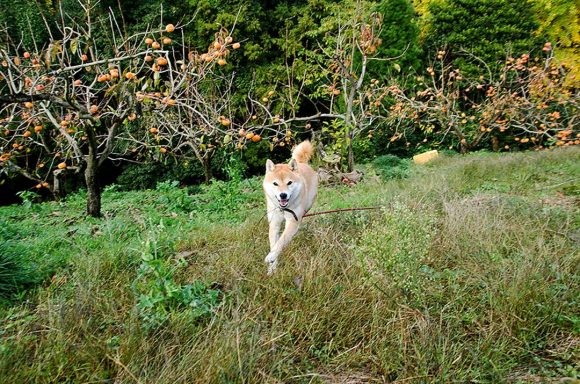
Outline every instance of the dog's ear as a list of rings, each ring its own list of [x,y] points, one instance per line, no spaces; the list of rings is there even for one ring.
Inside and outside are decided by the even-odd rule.
[[[274,170],[275,166],[275,165],[269,158],[266,163],[266,172],[270,172]]]
[[[289,163],[290,168],[293,172],[297,170],[298,167],[297,162],[295,159],[292,159]]]

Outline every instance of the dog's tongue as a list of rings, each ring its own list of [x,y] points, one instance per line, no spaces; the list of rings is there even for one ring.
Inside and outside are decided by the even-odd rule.
[[[288,204],[288,200],[286,199],[280,199],[279,202],[280,206],[283,208],[287,206]]]

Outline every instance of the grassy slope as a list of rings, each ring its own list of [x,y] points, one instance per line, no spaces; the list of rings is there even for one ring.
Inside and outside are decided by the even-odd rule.
[[[354,187],[322,187],[315,211],[342,207],[383,206],[380,210],[329,214],[309,218],[282,258],[282,264],[274,278],[266,278],[262,261],[267,252],[267,237],[259,179],[249,180],[238,185],[218,183],[194,197],[167,185],[155,191],[124,193],[109,191],[104,195],[105,220],[82,218],[83,196],[76,196],[63,203],[0,208],[0,224],[21,256],[37,263],[37,274],[51,277],[22,304],[0,308],[0,383],[98,382],[138,383],[281,382],[528,382],[534,379],[578,375],[580,316],[578,312],[578,273],[580,149],[564,150],[503,155],[480,154],[442,159],[427,167],[415,167],[409,180],[383,182],[368,171],[364,182]],[[213,316],[192,318],[185,309],[169,309],[167,321],[159,328],[145,329],[135,302],[148,289],[139,274],[143,255],[153,254],[175,268],[170,280],[180,285],[199,280],[216,285],[225,293]]]

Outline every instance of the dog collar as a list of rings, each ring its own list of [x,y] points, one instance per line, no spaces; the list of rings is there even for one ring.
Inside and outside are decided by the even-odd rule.
[[[298,218],[295,212],[292,210],[288,208],[284,207],[285,208],[280,207],[280,210],[284,212],[288,212],[292,214],[296,221],[298,221]]]

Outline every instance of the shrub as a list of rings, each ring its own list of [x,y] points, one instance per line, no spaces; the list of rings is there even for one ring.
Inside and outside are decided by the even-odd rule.
[[[421,51],[418,40],[419,30],[415,13],[412,3],[408,0],[383,0],[377,3],[376,9],[383,17],[380,35],[382,42],[377,50],[380,57],[392,59],[395,58],[394,64],[390,61],[376,61],[369,63],[369,75],[372,77],[382,77],[393,71],[390,68],[406,73],[413,72],[419,68]]]
[[[401,179],[406,178],[409,174],[409,170],[410,164],[409,160],[400,158],[396,156],[392,155],[382,155],[384,156],[377,157],[372,163],[375,168],[381,177],[386,180],[393,179]]]
[[[431,277],[430,271],[426,264],[433,235],[434,217],[426,212],[415,212],[403,202],[395,202],[378,225],[373,226],[367,229],[356,248],[355,253],[361,260],[366,267],[378,286],[383,290],[406,298],[411,303],[416,304],[423,300],[423,286]]]
[[[186,161],[182,162],[172,159],[165,163],[155,162],[149,162],[141,164],[131,164],[127,165],[117,179],[116,184],[123,190],[135,190],[154,189],[159,182],[171,181],[175,180],[184,184],[194,184],[203,181],[203,172],[197,162],[192,162]]]

